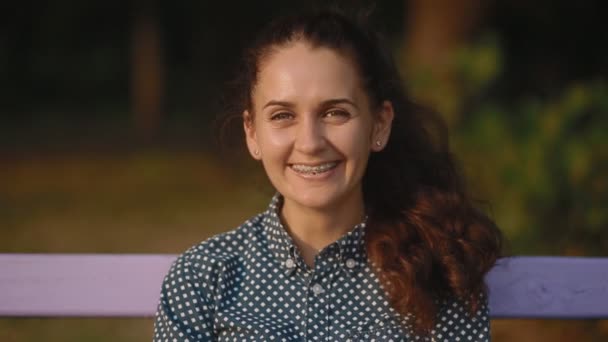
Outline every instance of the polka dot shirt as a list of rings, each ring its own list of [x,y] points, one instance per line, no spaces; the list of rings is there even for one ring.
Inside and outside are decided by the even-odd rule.
[[[407,327],[414,315],[401,316],[392,309],[378,280],[366,256],[364,245],[365,223],[358,224],[347,234],[318,253],[313,268],[306,265],[292,240],[283,227],[277,214],[281,199],[280,195],[275,195],[267,210],[247,221],[235,230],[215,236],[189,249],[174,262],[164,280],[154,326],[154,341],[469,341],[489,341],[489,320],[486,300],[473,317],[467,314],[462,303],[455,300],[442,302],[435,326],[430,336],[422,337],[414,335]]]

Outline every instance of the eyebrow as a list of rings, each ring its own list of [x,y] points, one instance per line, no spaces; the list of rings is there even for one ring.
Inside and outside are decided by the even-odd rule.
[[[344,98],[338,98],[336,99],[332,99],[326,100],[321,103],[319,107],[325,107],[338,104],[345,103],[349,104],[354,107],[358,109],[357,105],[352,101],[350,99]],[[264,105],[263,109],[270,106],[282,106],[290,108],[296,107],[295,106],[292,102],[284,101],[271,100]]]

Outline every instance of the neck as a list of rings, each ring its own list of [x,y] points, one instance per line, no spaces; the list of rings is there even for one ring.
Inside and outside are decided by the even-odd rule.
[[[318,252],[330,244],[336,241],[364,219],[364,209],[362,193],[339,203],[329,208],[312,208],[304,207],[285,199],[281,211],[281,215],[287,230],[294,241],[305,261],[309,266],[314,267],[314,258]]]

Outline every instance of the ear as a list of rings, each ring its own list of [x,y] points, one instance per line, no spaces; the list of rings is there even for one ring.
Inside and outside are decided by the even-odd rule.
[[[258,145],[253,116],[246,109],[243,113],[243,123],[246,140],[247,147],[252,157],[257,160],[261,160],[261,153]]]
[[[389,139],[392,126],[392,122],[394,117],[394,111],[392,103],[389,101],[383,101],[379,112],[375,117],[375,121],[373,125],[372,139],[371,144],[371,151],[378,152],[384,149]]]

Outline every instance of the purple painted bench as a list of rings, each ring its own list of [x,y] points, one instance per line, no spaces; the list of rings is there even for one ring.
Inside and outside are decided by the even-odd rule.
[[[0,316],[21,317],[149,317],[155,313],[162,280],[176,255],[114,254],[0,254]],[[490,293],[490,310],[492,318],[608,318],[608,258],[548,257],[514,257],[507,259],[502,259],[487,277]]]

